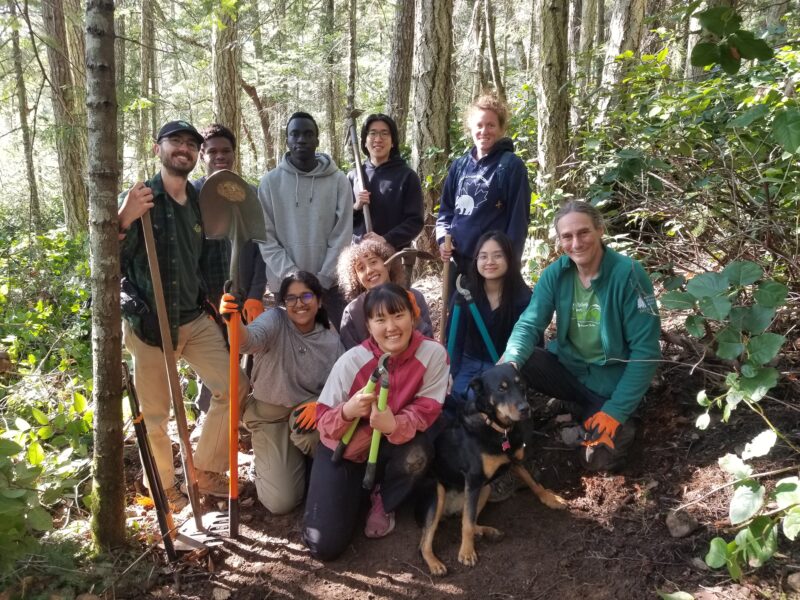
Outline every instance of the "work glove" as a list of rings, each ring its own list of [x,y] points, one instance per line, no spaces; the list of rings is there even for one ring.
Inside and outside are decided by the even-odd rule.
[[[293,427],[294,431],[298,433],[310,433],[316,430],[316,415],[317,401],[308,402],[300,406],[293,411],[293,415],[295,419]]]
[[[617,430],[620,425],[619,421],[602,411],[600,411],[586,420],[583,425],[587,435],[586,439],[583,443],[584,446],[595,446],[602,443],[612,449],[615,448],[614,439]]]
[[[226,320],[230,320],[231,315],[235,313],[241,313],[243,309],[243,303],[240,295],[235,293],[225,292],[221,299],[219,312]]]
[[[264,312],[264,306],[261,299],[251,299],[244,300],[243,313],[248,323],[252,323],[260,315]]]

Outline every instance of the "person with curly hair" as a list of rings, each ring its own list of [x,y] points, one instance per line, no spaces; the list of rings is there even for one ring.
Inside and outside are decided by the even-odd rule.
[[[403,283],[404,276],[400,260],[394,260],[388,268],[384,262],[393,255],[393,249],[387,242],[371,239],[365,239],[358,243],[346,248],[340,257],[337,267],[340,285],[344,286],[345,298],[350,301],[343,313],[340,329],[341,340],[345,348],[349,349],[361,343],[369,337],[364,310],[365,292],[386,282]],[[409,290],[414,296],[421,313],[415,328],[426,337],[432,337],[433,331],[428,306],[422,293],[413,288]]]

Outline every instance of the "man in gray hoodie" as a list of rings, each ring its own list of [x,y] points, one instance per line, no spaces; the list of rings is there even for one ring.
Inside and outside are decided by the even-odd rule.
[[[353,197],[351,187],[345,175],[328,155],[315,152],[319,144],[317,123],[309,113],[297,112],[290,116],[286,128],[288,151],[277,167],[263,176],[258,189],[258,196],[265,214],[266,230],[266,243],[261,244],[261,253],[266,265],[267,285],[274,295],[278,292],[282,279],[292,271],[303,270],[315,274],[324,288],[323,302],[336,328],[340,325],[345,302],[336,282],[336,267],[339,254],[351,242]]]

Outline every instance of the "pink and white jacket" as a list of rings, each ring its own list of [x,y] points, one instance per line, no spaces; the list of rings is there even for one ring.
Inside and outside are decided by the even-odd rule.
[[[388,405],[395,417],[398,426],[387,439],[392,444],[401,445],[412,439],[418,431],[424,431],[432,425],[441,413],[447,388],[449,373],[449,364],[445,348],[437,342],[421,335],[418,331],[414,331],[408,348],[399,355],[390,357],[386,363],[389,373],[389,386]],[[319,397],[317,408],[317,425],[321,442],[333,451],[352,422],[343,416],[342,409],[345,402],[364,387],[383,353],[371,336],[365,342],[347,351],[335,364]],[[344,454],[345,459],[355,462],[364,462],[367,457],[373,431],[365,417],[354,434]]]

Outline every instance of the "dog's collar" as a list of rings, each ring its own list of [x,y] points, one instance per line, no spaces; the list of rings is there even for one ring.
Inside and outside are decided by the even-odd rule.
[[[501,444],[502,450],[508,454],[511,450],[511,445],[508,436],[508,432],[513,428],[513,424],[509,427],[504,427],[499,424],[486,413],[480,412],[484,419],[486,425],[490,427],[497,432],[503,434],[503,440]]]

